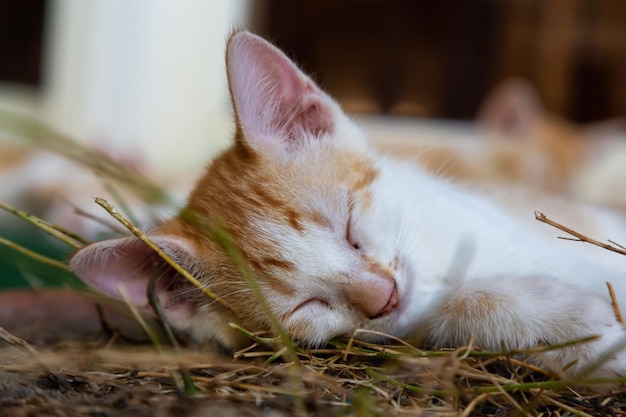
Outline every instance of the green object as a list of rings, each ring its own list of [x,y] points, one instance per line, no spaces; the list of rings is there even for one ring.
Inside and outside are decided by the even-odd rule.
[[[55,287],[76,279],[71,274],[58,268],[45,264],[0,243],[0,290],[29,287],[50,286]],[[41,255],[64,262],[71,254],[73,250],[40,230],[29,227],[24,227],[0,231],[0,235],[5,239]]]

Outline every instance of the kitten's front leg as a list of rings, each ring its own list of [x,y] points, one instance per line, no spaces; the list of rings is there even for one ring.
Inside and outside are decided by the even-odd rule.
[[[443,302],[433,315],[429,331],[429,341],[438,347],[466,345],[474,337],[476,345],[487,350],[511,350],[524,349],[545,345],[555,345],[597,335],[600,339],[544,353],[537,359],[557,372],[565,369],[568,376],[583,374],[606,354],[617,348],[626,348],[626,332],[617,320],[609,301],[599,295],[586,292],[548,277],[521,277],[514,279],[483,279],[464,282],[459,289]],[[626,350],[620,349],[610,355],[607,361],[591,371],[588,375],[603,376],[626,376]]]

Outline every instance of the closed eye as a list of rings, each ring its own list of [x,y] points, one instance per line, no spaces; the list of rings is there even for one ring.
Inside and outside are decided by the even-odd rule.
[[[353,224],[353,214],[354,202],[351,196],[349,202],[349,213],[346,228],[346,241],[356,250],[360,250],[361,246],[354,236],[354,232],[352,222]]]
[[[358,241],[356,241],[352,232],[351,221],[349,218],[346,230],[346,239],[351,246],[356,250],[360,249],[360,245]]]

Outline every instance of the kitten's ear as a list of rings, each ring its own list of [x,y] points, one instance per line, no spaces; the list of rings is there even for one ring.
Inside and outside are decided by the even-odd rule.
[[[227,48],[227,69],[230,88],[240,134],[245,142],[257,148],[296,147],[303,141],[314,139],[334,130],[337,114],[342,114],[339,106],[306,75],[281,51],[263,39],[248,32],[237,32],[230,38]]]
[[[544,112],[538,93],[530,83],[521,79],[512,79],[506,81],[497,87],[486,99],[479,114],[479,122],[488,130],[506,137],[525,137],[542,117]]]
[[[168,319],[177,322],[190,318],[193,313],[193,306],[185,295],[184,289],[189,289],[190,284],[146,245],[135,237],[128,237],[103,241],[88,245],[76,252],[69,262],[70,268],[77,276],[87,284],[114,298],[122,300],[127,296],[133,304],[149,311],[147,289],[150,278],[155,275],[155,291]],[[194,256],[192,247],[181,239],[167,236],[155,236],[150,239],[182,266],[192,265]]]

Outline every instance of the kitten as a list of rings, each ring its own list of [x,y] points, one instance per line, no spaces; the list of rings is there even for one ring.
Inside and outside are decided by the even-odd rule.
[[[247,341],[228,325],[233,321],[251,330],[270,329],[270,322],[238,269],[201,225],[214,222],[227,230],[259,281],[268,306],[288,332],[303,345],[314,346],[362,328],[440,347],[474,343],[485,349],[520,349],[562,343],[597,334],[601,339],[542,354],[541,360],[557,371],[567,366],[569,374],[581,371],[626,338],[605,291],[605,281],[612,280],[620,297],[626,295],[626,287],[617,270],[605,269],[577,251],[575,244],[544,239],[532,228],[488,201],[407,163],[379,155],[340,107],[278,49],[249,32],[236,32],[227,43],[226,61],[237,129],[234,145],[214,160],[191,193],[183,212],[149,234],[151,239],[225,302],[212,301],[162,262],[158,256],[135,237],[97,242],[78,251],[70,261],[70,268],[89,285],[120,299],[122,286],[134,303],[147,309],[146,286],[152,274],[158,277],[156,291],[172,326],[203,343],[215,343],[234,350]],[[618,351],[594,372],[598,375],[626,375],[626,353]],[[377,332],[358,335],[373,341],[382,339]]]
[[[538,94],[528,82],[520,79],[510,79],[498,86],[485,100],[476,123],[426,122],[413,123],[411,128],[396,121],[392,127],[376,119],[366,121],[373,133],[370,141],[382,149],[404,158],[411,157],[432,172],[461,181],[504,183],[555,193],[587,203],[626,211],[626,194],[617,192],[626,178],[626,139],[624,122],[612,120],[588,126],[576,125],[549,113],[544,109]]]
[[[479,119],[487,136],[495,143],[506,143],[519,151],[517,174],[526,184],[561,193],[581,201],[626,210],[626,197],[617,192],[626,177],[624,166],[626,159],[626,133],[624,121],[616,119],[585,126],[573,124],[550,113],[544,108],[538,93],[529,83],[518,79],[512,79],[500,85],[489,97],[484,105]]]

